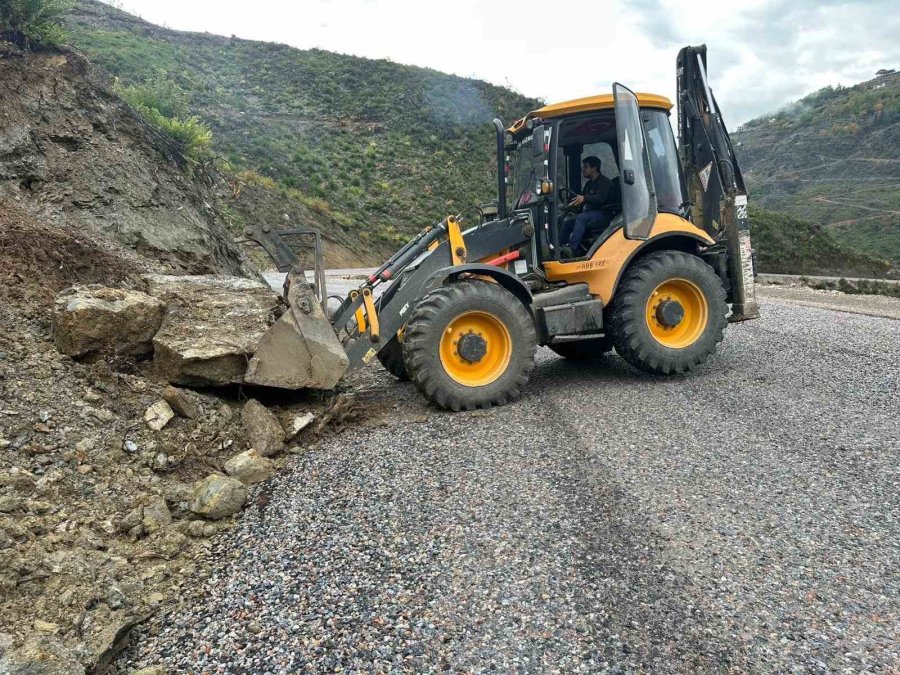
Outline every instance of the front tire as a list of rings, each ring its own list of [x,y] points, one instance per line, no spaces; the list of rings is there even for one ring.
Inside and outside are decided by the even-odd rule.
[[[402,351],[402,346],[397,335],[394,335],[377,354],[378,359],[384,368],[401,382],[408,381],[409,378],[403,358]]]
[[[646,255],[627,270],[617,290],[610,309],[609,331],[617,352],[633,366],[652,374],[666,374],[687,372],[703,362],[715,352],[724,335],[728,310],[725,291],[719,278],[713,269],[696,256],[679,251],[658,251]]]
[[[497,284],[476,280],[467,280],[446,285],[432,291],[420,300],[408,322],[403,345],[404,363],[412,381],[427,399],[440,407],[457,411],[462,409],[471,410],[506,404],[520,396],[534,366],[536,339],[534,324],[530,314],[521,301]]]

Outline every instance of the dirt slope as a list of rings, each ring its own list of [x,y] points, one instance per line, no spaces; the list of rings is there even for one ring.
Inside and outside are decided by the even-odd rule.
[[[70,52],[25,55],[7,43],[0,44],[0,204],[7,213],[13,206],[43,227],[53,227],[110,249],[112,254],[146,269],[174,272],[252,274],[252,270],[235,244],[216,210],[213,192],[200,181],[188,178],[178,165],[178,156],[167,140],[151,132],[92,72],[83,57]]]

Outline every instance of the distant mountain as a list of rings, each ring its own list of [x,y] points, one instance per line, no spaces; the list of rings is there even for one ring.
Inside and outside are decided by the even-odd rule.
[[[754,204],[806,220],[832,234],[835,240],[875,256],[900,262],[900,73],[886,71],[882,76],[850,87],[827,87],[775,113],[752,120],[731,134]]]
[[[432,70],[314,50],[299,50],[284,45],[163,29],[98,1],[79,0],[68,22],[73,43],[124,85],[153,81],[161,73],[188,93],[190,111],[212,126],[215,150],[231,164],[237,176],[246,171],[242,196],[252,195],[251,203],[235,205],[236,227],[250,218],[273,218],[297,211],[307,215],[290,218],[318,226],[329,240],[343,244],[347,259],[357,250],[360,261],[375,262],[414,232],[452,212],[495,198],[495,146],[491,121],[496,115],[508,122],[539,106],[539,102],[485,82],[443,74]],[[281,206],[272,203],[273,192],[286,198]],[[263,203],[272,207],[261,214],[255,209]]]

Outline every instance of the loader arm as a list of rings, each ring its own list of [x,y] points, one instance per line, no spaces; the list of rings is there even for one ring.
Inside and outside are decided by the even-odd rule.
[[[759,318],[759,310],[756,302],[746,189],[732,144],[707,78],[705,45],[682,48],[677,57],[677,90],[679,150],[683,171],[688,182],[693,222],[715,239],[726,244],[728,254],[729,300],[732,304],[731,322]]]
[[[499,266],[461,264],[460,259],[474,262],[495,256],[502,251],[517,248],[529,242],[534,235],[534,229],[529,212],[518,212],[507,218],[486,223],[463,232],[461,242],[453,230],[459,227],[456,219],[448,218],[420,234],[413,245],[405,247],[351,295],[331,322],[338,335],[347,334],[344,345],[351,370],[367,365],[405,324],[416,302],[429,292],[446,281],[460,275],[468,275],[492,278],[503,286],[512,289],[523,301],[530,300],[527,289],[518,278]],[[363,330],[354,330],[354,318],[371,314],[365,308],[366,291],[370,292],[379,284],[388,284],[376,302],[377,321],[363,320]]]

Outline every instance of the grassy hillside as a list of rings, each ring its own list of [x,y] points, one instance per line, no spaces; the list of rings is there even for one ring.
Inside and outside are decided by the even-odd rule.
[[[785,212],[816,224],[829,231],[837,241],[878,257],[900,262],[900,74],[890,74],[850,87],[827,87],[774,114],[751,120],[732,135],[754,202],[766,208]]]
[[[499,87],[430,70],[312,50],[304,51],[281,45],[162,29],[100,2],[79,1],[68,23],[74,44],[126,86],[158,81],[161,74],[186,93],[189,110],[212,127],[214,152],[225,158],[245,183],[272,190],[312,211],[312,217],[330,239],[386,252],[426,224],[469,205],[493,199],[494,153],[492,117],[510,120],[537,106],[536,102]],[[238,220],[254,216],[236,209]]]
[[[757,253],[760,271],[769,273],[798,274],[871,278],[897,278],[897,266],[888,262],[854,250],[836,239],[832,233],[815,224],[781,213],[758,208],[751,208],[752,239],[754,248]]]

